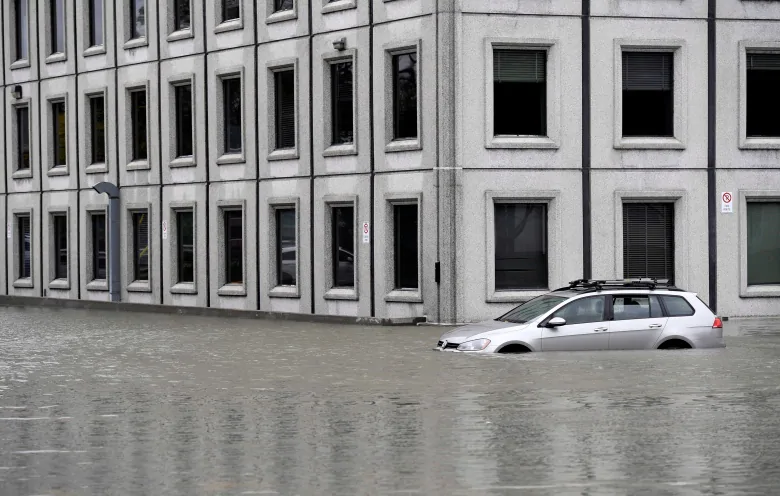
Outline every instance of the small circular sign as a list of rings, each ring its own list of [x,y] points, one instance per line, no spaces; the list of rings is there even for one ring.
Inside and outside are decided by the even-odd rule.
[[[732,196],[730,193],[726,192],[727,193],[724,193],[722,198],[724,203],[731,203],[732,201]]]

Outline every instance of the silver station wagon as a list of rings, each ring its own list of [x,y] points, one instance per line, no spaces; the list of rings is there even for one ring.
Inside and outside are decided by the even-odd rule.
[[[519,353],[545,351],[622,350],[703,348],[725,348],[721,321],[696,294],[673,286],[668,281],[649,279],[630,279],[614,281],[592,280],[573,280],[568,287],[558,289],[526,302],[494,320],[463,326],[444,334],[437,343],[436,350],[480,353]]]

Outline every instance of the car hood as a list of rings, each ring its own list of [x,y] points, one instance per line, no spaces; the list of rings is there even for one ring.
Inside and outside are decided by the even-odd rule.
[[[466,325],[455,329],[443,335],[440,339],[455,343],[461,343],[474,336],[493,331],[501,330],[509,328],[514,328],[521,329],[527,326],[527,324],[521,324],[492,320]]]

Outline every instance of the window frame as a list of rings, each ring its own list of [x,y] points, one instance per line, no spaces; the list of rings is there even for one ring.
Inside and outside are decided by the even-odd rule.
[[[497,293],[512,292],[535,291],[540,291],[550,287],[549,269],[550,265],[549,258],[549,214],[547,204],[543,202],[505,201],[494,201],[493,206],[494,238],[496,237],[496,230],[498,226],[495,217],[495,209],[500,205],[519,205],[527,207],[542,205],[544,208],[543,214],[544,214],[543,238],[541,241],[543,251],[548,260],[545,269],[545,273],[547,281],[547,288],[530,286],[523,287],[501,288],[497,288],[496,265],[496,245],[494,240],[494,244],[492,257],[494,264],[494,268],[493,273],[495,290]]]
[[[739,58],[738,64],[739,98],[739,131],[738,148],[742,150],[776,150],[780,149],[780,137],[747,137],[747,57],[749,53],[757,53],[776,54],[780,57],[780,41],[754,40],[742,40],[738,42]]]
[[[247,252],[246,248],[247,236],[247,209],[244,203],[234,203],[220,203],[217,210],[220,217],[218,218],[219,230],[219,287],[218,294],[221,296],[246,296],[246,290],[248,282]],[[229,242],[228,235],[227,214],[238,211],[241,215],[242,243],[241,263],[242,273],[242,280],[240,283],[236,282],[228,282],[229,276]]]
[[[217,165],[232,163],[238,163],[245,162],[247,140],[243,129],[246,122],[246,105],[244,77],[243,71],[228,70],[227,72],[217,74],[218,85],[217,86],[218,93],[217,94],[218,123],[221,123],[223,129],[217,133],[218,145],[218,154]],[[228,80],[239,80],[239,92],[241,99],[240,118],[239,131],[240,129],[241,148],[237,151],[228,149],[228,128],[227,123],[228,115],[226,102],[225,85]]]
[[[49,0],[44,5],[45,11],[45,17],[48,21],[50,28],[46,34],[46,63],[58,62],[66,59],[67,47],[67,18],[68,12],[66,0]],[[57,20],[56,15],[58,11],[55,6],[60,1],[63,12],[62,13],[62,23],[60,26]],[[61,50],[56,50],[57,35],[61,30],[62,44]]]
[[[11,0],[10,10],[13,17],[12,23],[9,27],[12,34],[11,52],[12,54],[11,61],[11,69],[25,67],[29,67],[31,58],[30,36],[31,32],[30,27],[30,2],[33,0]],[[20,57],[23,43],[20,37],[20,29],[24,29],[26,37],[26,48],[25,53]],[[26,7],[26,23],[21,17],[18,11],[23,1]]]
[[[85,35],[86,44],[85,51],[89,52],[102,53],[105,51],[106,42],[105,23],[106,19],[105,6],[105,0],[86,0],[86,36]],[[96,2],[100,2],[101,8],[101,24],[99,30],[95,29],[94,20],[97,17],[93,15]],[[100,43],[96,43],[98,35],[100,35]]]
[[[353,49],[348,49],[341,52],[336,51],[327,54],[322,58],[323,76],[322,96],[323,106],[322,122],[323,128],[323,157],[358,155],[359,131],[359,123],[357,109],[360,103],[359,94],[359,70],[357,50]],[[341,144],[333,144],[333,120],[334,116],[333,101],[333,87],[332,68],[336,63],[352,62],[353,71],[352,92],[352,115],[353,129],[352,142]]]
[[[182,35],[192,33],[193,29],[193,9],[192,0],[170,0],[170,16],[169,35],[168,41],[173,41],[169,36],[176,33],[181,33]],[[179,22],[177,6],[178,7],[180,3],[186,3],[188,4],[190,14],[189,25],[185,27],[182,27]],[[180,39],[178,36],[173,39]]]
[[[22,209],[12,211],[14,223],[13,244],[14,270],[13,287],[18,288],[30,288],[34,287],[35,268],[35,255],[34,244],[35,240],[34,221],[34,217],[32,209]],[[29,235],[29,274],[23,274],[25,252],[24,245],[24,237],[22,233],[21,219],[26,219]]]
[[[300,139],[299,132],[300,126],[299,79],[298,58],[293,58],[275,61],[267,66],[268,87],[268,128],[268,153],[266,158],[270,161],[295,159],[299,158],[299,143]],[[277,73],[288,71],[293,72],[294,124],[294,145],[289,148],[277,148],[278,121],[278,99],[276,83]]]
[[[109,250],[108,215],[107,208],[88,208],[86,212],[87,223],[87,245],[88,249],[86,254],[87,260],[87,290],[108,291],[108,281],[110,277]],[[95,231],[96,224],[95,217],[103,217],[103,223],[104,248],[105,268],[105,278],[99,278],[97,266],[99,265],[100,253],[96,246],[97,235]]]
[[[146,45],[149,37],[149,32],[150,26],[148,22],[149,17],[148,4],[147,0],[129,0],[124,6],[127,17],[126,26],[125,49]],[[134,7],[135,7],[137,2],[141,2],[144,10],[144,30],[143,34],[136,32],[136,28],[134,22],[137,19]]]
[[[71,245],[71,239],[69,225],[70,215],[69,208],[63,209],[55,209],[49,210],[49,217],[50,227],[49,231],[51,251],[49,261],[49,289],[70,289],[70,285]],[[59,253],[61,250],[59,246],[58,226],[56,219],[64,219],[65,239],[65,276],[61,278],[59,259]]]
[[[355,195],[326,195],[323,199],[323,210],[322,208],[323,221],[321,225],[323,238],[326,242],[323,251],[323,262],[322,267],[323,275],[321,285],[324,300],[341,300],[358,301],[360,294],[360,245],[358,241],[358,219],[361,214],[359,206],[359,197]],[[353,256],[354,278],[354,287],[334,287],[334,273],[337,261],[334,257],[334,244],[333,233],[334,227],[333,223],[334,209],[341,207],[353,207],[353,239],[354,251]]]
[[[153,270],[152,256],[153,252],[153,234],[151,218],[151,209],[142,207],[133,207],[127,209],[127,216],[131,253],[128,257],[128,291],[148,288],[151,282]],[[138,215],[146,216],[147,242],[146,269],[148,278],[144,279],[139,278],[141,266],[139,254],[139,241],[138,237],[139,233],[136,223],[136,219]]]
[[[422,72],[423,60],[422,43],[420,39],[410,41],[388,44],[383,47],[385,55],[384,68],[385,72],[384,111],[385,124],[384,128],[385,136],[385,153],[421,150],[423,145],[423,99]],[[416,68],[416,114],[417,136],[408,138],[395,138],[396,103],[395,96],[396,91],[394,61],[396,56],[415,53],[417,57]]]
[[[357,8],[357,0],[322,0],[322,5],[321,14],[326,14],[348,10]]]
[[[243,21],[243,0],[237,0],[238,6],[238,13],[237,17],[226,19],[226,2],[229,0],[219,0],[218,10],[218,16],[215,16],[218,26],[222,25],[235,23]]]
[[[747,207],[748,203],[757,202],[769,202],[773,203],[780,202],[780,190],[746,190],[739,190],[739,206],[735,209],[738,216],[739,230],[740,264],[740,286],[739,297],[745,298],[780,297],[780,284],[752,285],[748,285],[748,218]]]
[[[605,307],[609,322],[624,322],[640,320],[655,319],[664,319],[669,317],[664,303],[661,298],[662,295],[654,294],[646,292],[640,292],[630,293],[632,292],[623,293],[617,292],[619,293],[609,294],[607,300],[608,308]],[[630,298],[644,298],[648,299],[649,313],[647,317],[642,317],[626,319],[615,319],[614,308],[616,298]],[[655,298],[657,300],[661,315],[659,316],[653,316],[653,303],[652,299]]]
[[[269,200],[269,232],[273,233],[269,240],[269,255],[268,285],[269,291],[268,296],[272,298],[300,298],[301,278],[301,259],[300,214],[300,200],[297,196],[288,198],[274,198]],[[292,210],[295,218],[295,236],[296,256],[295,273],[296,285],[281,285],[280,280],[280,259],[279,224],[278,213],[282,210]]]
[[[172,161],[186,162],[190,163],[194,162],[196,150],[195,111],[195,87],[193,78],[189,78],[170,82],[173,95],[172,101],[173,109],[173,126],[174,134],[172,142]],[[179,95],[181,88],[189,86],[190,96],[189,104],[190,106],[190,154],[181,154],[182,127],[180,118],[181,114]]]
[[[88,161],[86,171],[95,173],[107,171],[108,159],[108,141],[106,138],[108,134],[107,103],[108,94],[104,89],[99,91],[85,94],[87,117],[86,122],[87,126],[86,135],[88,139],[86,151],[88,155]],[[102,135],[103,147],[103,161],[95,161],[95,151],[97,150],[95,140],[97,131],[94,111],[97,106],[93,106],[93,102],[101,97],[103,101],[103,126]]]
[[[672,210],[672,223],[671,250],[672,262],[671,267],[672,275],[666,278],[673,282],[676,281],[677,274],[676,270],[679,265],[678,260],[677,233],[678,223],[678,214],[677,209],[678,207],[674,201],[643,201],[640,199],[633,199],[630,201],[626,201],[621,204],[621,211],[620,215],[622,235],[620,241],[622,247],[623,259],[621,260],[622,268],[622,277],[652,277],[647,275],[626,275],[625,264],[626,266],[625,253],[625,241],[624,237],[625,233],[625,209],[627,205],[663,205],[670,206]]]
[[[172,237],[169,247],[170,258],[173,262],[170,266],[170,294],[186,294],[193,295],[198,294],[198,236],[199,232],[198,227],[198,211],[196,202],[184,201],[186,202],[171,202],[169,205],[170,209],[169,220],[169,231]],[[193,281],[181,281],[181,236],[179,221],[179,214],[186,212],[192,214],[193,262]]]
[[[146,82],[142,84],[133,84],[126,86],[125,129],[129,131],[126,142],[128,143],[126,147],[126,162],[128,170],[143,169],[149,169],[150,157],[152,154],[150,138],[150,120],[149,115],[150,103],[149,84]],[[144,111],[144,119],[141,124],[137,119],[135,101],[136,96],[143,91]],[[141,158],[139,150],[141,144],[139,140],[138,127],[143,124],[143,136],[145,152],[145,156]]]
[[[48,166],[49,172],[55,169],[60,170],[67,170],[68,166],[68,154],[69,148],[68,143],[69,139],[68,124],[68,99],[64,96],[54,96],[47,100],[47,104],[49,112],[49,123],[51,127],[47,126],[51,131],[51,136],[49,148],[50,152],[50,158]],[[57,155],[59,142],[57,130],[57,114],[53,106],[62,104],[63,118],[65,128],[62,146],[63,145],[65,149],[65,161],[61,164],[57,164]]]
[[[389,302],[412,303],[422,303],[423,286],[424,282],[423,273],[423,228],[424,218],[422,214],[423,204],[423,193],[410,194],[385,194],[386,213],[384,219],[386,227],[384,231],[385,241],[384,243],[388,248],[385,266],[385,294],[384,301]],[[417,209],[417,288],[398,288],[396,283],[397,261],[397,239],[395,229],[396,219],[395,214],[396,206],[415,205]]]
[[[298,4],[300,0],[293,0],[293,6],[291,9],[283,10],[276,10],[276,0],[265,0],[266,6],[266,16],[265,23],[270,24],[292,20],[297,19],[298,17]]]
[[[556,317],[562,311],[568,307],[575,304],[583,300],[592,299],[602,299],[603,304],[602,315],[602,320],[590,322],[570,324],[567,322],[566,326],[571,325],[588,325],[600,322],[609,322],[611,319],[611,306],[612,302],[611,295],[595,294],[576,298],[575,298],[565,302],[556,308],[547,311],[542,314],[547,313],[550,314],[540,322],[537,327],[541,328],[545,328],[550,320]]]
[[[14,141],[12,145],[13,155],[13,178],[28,178],[33,176],[33,148],[32,119],[33,115],[32,106],[32,101],[29,99],[25,99],[16,104],[12,105],[12,128]],[[27,167],[21,167],[24,146],[22,144],[20,116],[19,110],[25,109],[27,113],[26,133],[27,137]]]

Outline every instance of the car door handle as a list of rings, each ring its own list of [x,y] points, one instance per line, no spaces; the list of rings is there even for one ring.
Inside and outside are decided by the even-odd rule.
[[[600,327],[593,330],[596,332],[606,331],[609,329],[606,327]]]
[[[648,326],[652,329],[657,329],[662,327],[662,324],[652,324]]]

